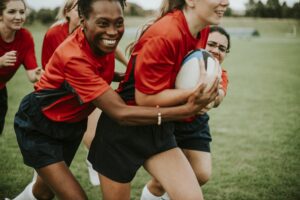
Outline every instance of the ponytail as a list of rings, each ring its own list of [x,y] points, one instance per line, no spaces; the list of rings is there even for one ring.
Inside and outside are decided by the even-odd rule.
[[[148,28],[157,21],[163,17],[170,12],[171,12],[176,9],[182,10],[185,4],[185,0],[162,0],[159,11],[156,18],[151,20],[140,28],[139,29],[137,35],[136,40],[128,45],[126,49],[126,53],[128,50],[130,54],[133,52],[134,48],[138,41]]]

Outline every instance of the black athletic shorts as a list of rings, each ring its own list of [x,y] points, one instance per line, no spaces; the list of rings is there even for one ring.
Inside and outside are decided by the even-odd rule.
[[[212,140],[210,133],[209,124],[208,125],[209,118],[208,114],[204,113],[206,114],[196,116],[196,119],[191,122],[176,122],[175,125],[175,135],[178,146],[183,149],[195,150],[207,152],[210,152],[210,143]]]
[[[3,89],[0,89],[0,135],[2,134],[4,127],[5,123],[5,119],[8,108],[8,101],[7,90],[5,86]]]
[[[130,182],[134,177],[137,171],[144,163],[149,158],[154,155],[168,150],[177,147],[174,135],[174,123],[170,122],[161,124],[160,126],[156,125],[138,126],[126,126],[118,124],[117,122],[109,117],[102,111],[98,124],[95,137],[93,141],[89,152],[88,159],[92,164],[94,169],[103,175],[117,182],[126,183]]]
[[[35,94],[31,93],[23,98],[18,111],[15,116],[14,126],[18,142],[23,158],[25,164],[36,169],[58,162],[64,161],[69,167],[81,142],[84,133],[86,129],[87,119],[77,123],[54,122],[45,117],[41,111],[40,102],[35,98]]]

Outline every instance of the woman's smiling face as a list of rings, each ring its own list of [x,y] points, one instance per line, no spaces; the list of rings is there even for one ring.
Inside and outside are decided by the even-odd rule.
[[[124,31],[124,22],[123,11],[121,5],[119,1],[106,1],[100,0],[102,1],[95,1],[92,5],[92,12],[90,13],[88,18],[83,17],[83,26],[86,37],[94,53],[98,55],[102,55],[113,52],[116,48],[123,35]]]

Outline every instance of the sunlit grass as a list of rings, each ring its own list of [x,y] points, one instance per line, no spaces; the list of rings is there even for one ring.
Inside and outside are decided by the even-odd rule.
[[[229,74],[229,88],[227,97],[220,108],[210,111],[211,119],[210,123],[213,140],[212,146],[213,164],[213,174],[211,180],[203,188],[205,198],[209,200],[298,200],[300,196],[300,162],[299,158],[300,146],[300,92],[299,88],[300,82],[300,70],[299,66],[300,60],[300,42],[298,38],[285,37],[285,32],[275,28],[274,33],[271,37],[263,37],[255,39],[245,39],[233,38],[232,45],[232,50],[224,64]],[[32,177],[32,170],[23,164],[16,140],[13,128],[13,118],[20,101],[23,96],[32,90],[32,85],[28,82],[22,68],[8,84],[9,106],[4,135],[0,137],[0,200],[4,197],[14,197],[25,187]],[[85,161],[87,153],[82,145],[76,156],[71,169],[87,193],[91,200],[101,199],[100,188],[91,186],[89,182]],[[137,200],[144,185],[150,177],[142,168],[132,183],[132,199]],[[39,60],[41,41],[46,28],[38,25],[30,28],[33,32],[36,43],[36,52]],[[271,33],[270,21],[259,21],[260,27],[268,27],[264,31]],[[126,44],[133,39],[125,37],[120,45],[123,50]],[[224,24],[242,24],[238,21],[225,21]],[[243,20],[244,26],[254,26],[253,20],[247,23]],[[286,24],[276,24],[274,27],[290,26]],[[119,64],[118,70],[125,70]]]

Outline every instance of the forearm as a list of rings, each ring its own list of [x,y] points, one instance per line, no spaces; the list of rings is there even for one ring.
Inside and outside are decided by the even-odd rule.
[[[128,61],[126,57],[123,53],[120,48],[117,48],[115,52],[115,56],[118,61],[119,61],[126,67],[128,63]]]
[[[125,125],[139,125],[158,124],[158,113],[161,113],[162,122],[168,121],[172,121],[186,118],[192,116],[196,114],[195,107],[190,107],[192,106],[187,104],[180,106],[165,108],[148,107],[138,106],[130,106],[126,105],[124,101],[120,98],[118,94],[111,89],[110,89],[93,101],[94,104],[104,112],[114,119],[119,123]]]
[[[156,94],[150,95],[149,95],[139,92],[136,88],[135,93],[135,99],[137,104],[143,106],[154,106],[158,105],[162,107],[165,106],[176,106],[182,104],[186,102],[188,97],[192,94],[193,90],[174,89],[170,89],[164,90]]]

